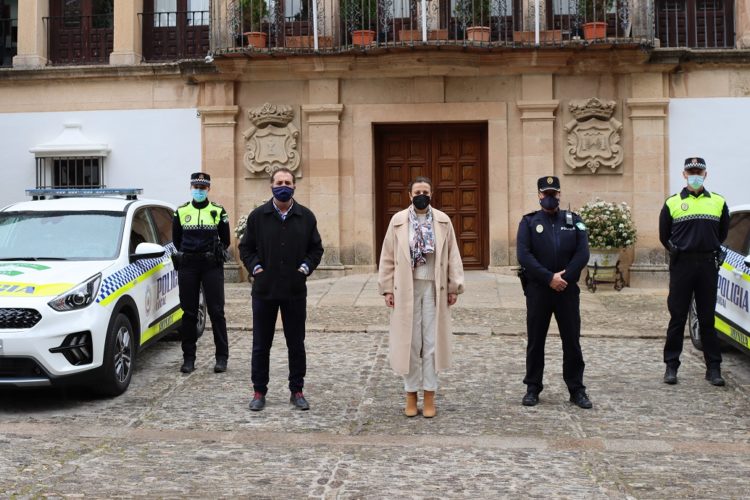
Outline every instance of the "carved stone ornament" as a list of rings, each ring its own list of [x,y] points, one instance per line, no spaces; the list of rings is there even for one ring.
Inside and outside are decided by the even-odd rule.
[[[300,164],[299,143],[299,130],[292,122],[295,115],[292,106],[266,103],[247,112],[252,126],[243,133],[246,151],[243,157],[243,164],[250,173],[258,176],[264,174],[270,175],[279,168],[284,167],[288,168],[298,175],[297,170]]]
[[[564,155],[565,162],[571,169],[576,170],[584,167],[595,173],[601,167],[608,167],[611,171],[620,166],[623,160],[623,150],[620,144],[622,124],[612,116],[616,105],[615,101],[602,101],[596,98],[585,100],[570,101],[569,109],[575,119],[566,124],[564,128],[567,134],[567,144]]]

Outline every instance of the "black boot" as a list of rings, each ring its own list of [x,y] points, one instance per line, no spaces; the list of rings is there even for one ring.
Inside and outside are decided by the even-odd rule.
[[[720,368],[709,368],[706,372],[705,378],[714,386],[724,386],[726,381],[722,378]]]
[[[667,384],[673,385],[677,383],[677,368],[673,367],[667,366],[663,380]]]
[[[195,369],[195,360],[193,359],[185,359],[180,369],[181,372],[187,374],[193,372]]]

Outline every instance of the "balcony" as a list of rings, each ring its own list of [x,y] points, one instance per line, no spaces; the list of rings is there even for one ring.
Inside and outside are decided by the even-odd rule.
[[[0,67],[8,67],[12,66],[12,60],[17,52],[17,19],[5,18],[0,18]]]
[[[655,31],[644,21],[652,11],[631,12],[629,0],[554,0],[548,1],[490,0],[224,0],[214,5],[216,22],[212,32],[214,53],[221,54],[242,52],[250,54],[274,53],[280,51],[293,53],[359,51],[405,47],[430,46],[487,49],[532,46],[557,47],[569,44],[653,44]],[[599,21],[599,33],[589,32],[585,25],[590,21]]]
[[[170,12],[149,12],[139,13],[143,36],[143,56],[145,61],[150,62],[186,59],[202,59],[210,50],[209,37],[210,11],[172,11]]]
[[[114,35],[112,14],[92,15],[53,16],[43,18],[47,36],[49,60],[52,65],[89,64],[108,64],[109,56],[113,49],[113,43]]]

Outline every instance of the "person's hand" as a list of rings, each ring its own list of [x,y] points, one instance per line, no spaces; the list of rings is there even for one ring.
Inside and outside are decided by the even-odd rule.
[[[561,292],[565,290],[567,286],[568,282],[561,277],[565,273],[565,269],[561,271],[554,274],[552,279],[549,284],[550,287],[556,291]]]
[[[448,293],[447,297],[448,301],[448,306],[452,306],[453,305],[457,302],[458,295],[455,293]]]
[[[253,275],[254,276],[256,276],[264,272],[264,269],[263,268],[259,268]]]
[[[384,295],[385,303],[387,307],[392,308],[394,307],[394,295],[391,293],[385,293]]]

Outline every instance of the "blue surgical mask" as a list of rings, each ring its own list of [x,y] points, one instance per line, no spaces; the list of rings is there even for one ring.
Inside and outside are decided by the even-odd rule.
[[[289,201],[292,197],[294,193],[294,188],[287,186],[276,186],[272,188],[274,198],[281,202],[285,202]]]
[[[193,198],[196,202],[200,203],[206,200],[207,198],[207,190],[197,189],[192,189],[191,192]]]
[[[688,175],[688,185],[694,190],[698,191],[703,187],[704,181],[704,177],[701,175]]]

